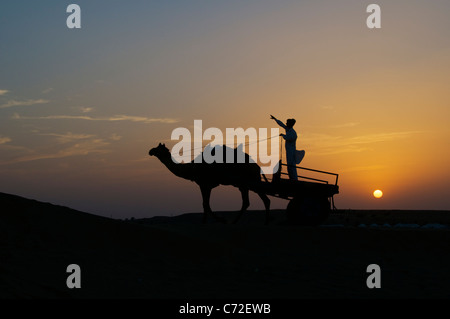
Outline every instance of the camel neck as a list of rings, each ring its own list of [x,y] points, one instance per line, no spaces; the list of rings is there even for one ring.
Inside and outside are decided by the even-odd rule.
[[[175,163],[170,155],[159,160],[175,175],[179,177],[193,181],[194,179],[194,174],[192,170],[192,165],[179,163]]]

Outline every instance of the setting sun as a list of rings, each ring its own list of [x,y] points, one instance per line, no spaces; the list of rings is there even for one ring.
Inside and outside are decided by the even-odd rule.
[[[380,199],[383,195],[383,192],[380,190],[376,190],[373,192],[373,196],[378,199],[379,197]]]

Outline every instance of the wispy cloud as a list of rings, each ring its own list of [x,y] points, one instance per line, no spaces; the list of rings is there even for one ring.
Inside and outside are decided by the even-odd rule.
[[[57,142],[61,144],[63,144],[80,140],[92,138],[94,137],[94,135],[84,134],[74,134],[70,132],[64,134],[50,133],[41,134],[39,135],[48,136],[52,136],[57,138]]]
[[[113,133],[110,137],[110,139],[114,141],[118,141],[121,140],[122,136],[116,135],[118,134]]]
[[[66,119],[73,120],[103,121],[111,121],[109,122],[123,121],[140,122],[146,124],[155,123],[159,122],[160,123],[174,123],[179,122],[179,120],[170,118],[153,118],[137,116],[121,115],[117,115],[110,117],[95,117],[85,116],[59,115],[55,115],[36,117],[29,117],[21,116],[17,113],[12,116],[13,119],[36,120],[62,120]]]
[[[110,144],[102,139],[94,139],[81,142],[53,153],[48,153],[31,155],[18,158],[13,162],[26,162],[38,160],[49,159],[55,159],[76,156],[83,156],[94,153],[106,153],[110,151],[103,148]]]
[[[0,96],[7,94],[9,91],[7,90],[0,90]]]
[[[94,109],[90,107],[80,107],[80,111],[83,113],[88,113],[93,111]]]
[[[349,142],[353,144],[361,144],[372,143],[389,141],[403,138],[407,138],[414,134],[424,133],[420,131],[407,131],[405,132],[393,132],[387,133],[371,134],[359,136],[354,137],[349,139]]]
[[[103,139],[95,138],[90,139],[84,139],[80,141],[75,142],[74,144],[68,145],[61,149],[53,151],[33,150],[27,149],[28,154],[17,157],[17,158],[2,162],[0,162],[1,165],[6,165],[34,161],[38,160],[55,159],[70,157],[75,156],[85,156],[91,154],[103,154],[111,151],[106,148],[111,144]]]
[[[44,90],[43,89],[42,94],[47,94],[54,90],[54,88],[48,88]]]
[[[318,130],[335,129],[345,128],[349,128],[354,127],[360,125],[360,123],[358,122],[348,122],[346,123],[341,123],[329,125],[312,125],[304,124],[306,125],[301,125],[302,128],[306,128]]]
[[[12,141],[11,140],[9,137],[6,137],[0,136],[0,144],[4,144]]]
[[[10,144],[11,138],[0,135],[0,150],[8,151],[0,160],[0,165],[8,165],[39,160],[56,159],[77,156],[84,156],[92,154],[103,154],[111,152],[110,145],[121,138],[116,133],[107,138],[100,137],[90,134],[66,132],[67,133],[43,133],[37,132],[37,135],[43,137],[38,143],[34,143],[32,147],[19,146]]]
[[[20,100],[22,101],[14,100],[10,100],[8,101],[4,104],[0,105],[0,109],[9,108],[19,106],[28,106],[40,104],[45,104],[50,102],[49,100],[41,99],[36,99],[38,100],[33,99],[30,99],[26,100]]]
[[[177,119],[167,118],[152,118],[136,116],[120,115],[115,115],[117,116],[107,118],[105,119],[99,119],[97,120],[117,121],[123,121],[142,122],[147,124],[149,123],[153,123],[157,122],[164,123],[175,123],[179,121]]]
[[[302,138],[302,143],[308,145],[317,149],[317,154],[327,155],[351,152],[351,153],[367,151],[371,149],[370,145],[374,143],[386,142],[401,139],[408,138],[415,134],[424,133],[420,131],[407,131],[403,132],[393,132],[385,133],[369,134],[351,137],[334,136],[326,134],[305,134]]]

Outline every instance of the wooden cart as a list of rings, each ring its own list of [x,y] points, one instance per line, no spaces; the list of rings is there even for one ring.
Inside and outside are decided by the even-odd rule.
[[[334,200],[333,196],[339,193],[338,180],[338,174],[319,170],[296,166],[298,172],[312,172],[317,175],[325,175],[334,179],[330,182],[329,180],[309,177],[300,174],[297,181],[282,178],[282,175],[289,175],[286,173],[282,173],[282,166],[288,166],[280,161],[278,171],[269,182],[263,174],[264,180],[262,183],[262,190],[268,195],[288,200],[290,200],[286,209],[287,220],[292,224],[303,225],[319,225],[325,221],[334,207]]]

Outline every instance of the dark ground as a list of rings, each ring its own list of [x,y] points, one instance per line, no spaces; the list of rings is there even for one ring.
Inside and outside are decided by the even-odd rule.
[[[400,228],[360,228],[358,224],[411,223],[422,225],[429,223],[450,224],[450,211],[339,211],[327,220],[328,227],[303,227],[286,225],[283,211],[274,211],[275,220],[268,226],[263,226],[263,212],[248,212],[237,225],[226,225],[212,222],[201,224],[202,214],[186,214],[174,217],[159,217],[130,221],[113,220],[61,207],[0,193],[0,298],[155,298],[159,299],[232,298],[294,299],[309,298],[450,298],[450,229]],[[382,289],[368,289],[366,285],[366,266],[377,263],[381,268]],[[68,289],[66,284],[68,264],[78,264],[81,268],[81,289]],[[230,221],[235,213],[219,213]]]

